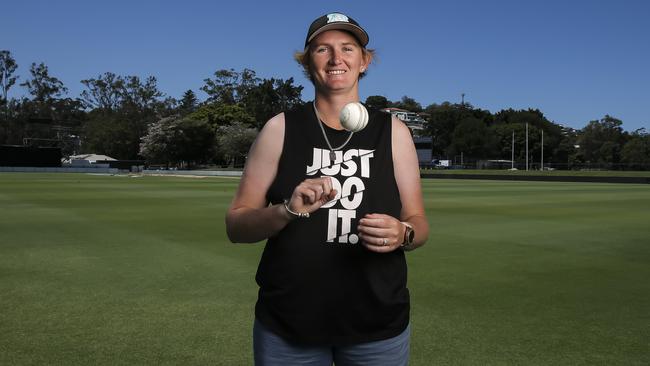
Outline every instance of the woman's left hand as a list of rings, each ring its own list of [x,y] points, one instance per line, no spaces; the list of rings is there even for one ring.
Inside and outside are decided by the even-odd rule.
[[[357,229],[361,240],[361,244],[365,246],[369,250],[380,253],[384,253],[393,251],[399,248],[403,242],[405,227],[399,220],[391,216],[383,214],[366,214],[359,222]]]

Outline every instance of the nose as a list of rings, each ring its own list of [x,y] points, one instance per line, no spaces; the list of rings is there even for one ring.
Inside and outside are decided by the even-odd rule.
[[[339,64],[341,63],[341,59],[340,57],[341,55],[339,51],[337,50],[332,50],[331,55],[329,61],[330,64],[335,65]]]

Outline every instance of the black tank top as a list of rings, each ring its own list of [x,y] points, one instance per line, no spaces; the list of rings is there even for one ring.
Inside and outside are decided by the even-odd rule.
[[[366,128],[354,134],[348,144],[337,153],[333,165],[330,160],[330,152],[312,107],[309,103],[285,113],[285,131],[283,147],[276,177],[267,194],[267,199],[274,205],[290,197],[295,187],[305,179],[330,176],[339,194],[336,199],[313,213],[310,218],[294,220],[275,236],[268,239],[258,269],[256,280],[260,288],[255,314],[258,320],[275,333],[291,341],[304,344],[345,345],[381,340],[397,336],[407,327],[409,319],[409,294],[406,287],[407,273],[404,253],[400,250],[382,254],[371,252],[359,243],[356,227],[360,218],[369,213],[383,213],[399,218],[401,207],[393,166],[391,144],[391,115],[377,111],[370,111],[370,119]],[[347,139],[349,132],[335,130],[323,125],[332,145],[336,148]]]

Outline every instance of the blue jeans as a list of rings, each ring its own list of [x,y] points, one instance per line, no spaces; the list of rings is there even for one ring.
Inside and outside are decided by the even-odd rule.
[[[410,325],[399,335],[389,339],[341,347],[321,346],[305,346],[293,344],[276,335],[266,328],[256,319],[253,328],[254,359],[257,366],[285,366],[298,365],[331,366],[333,363],[338,366],[366,365],[401,366],[409,365]]]

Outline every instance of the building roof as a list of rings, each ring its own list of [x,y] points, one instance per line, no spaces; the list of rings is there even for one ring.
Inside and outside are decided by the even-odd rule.
[[[382,108],[381,111],[388,112],[405,112],[412,113],[409,111],[404,109],[393,107],[388,107],[386,108]]]
[[[109,156],[98,154],[81,154],[79,155],[74,155],[69,157],[68,161],[77,160],[86,160],[90,162],[103,161],[113,161],[117,160]]]

